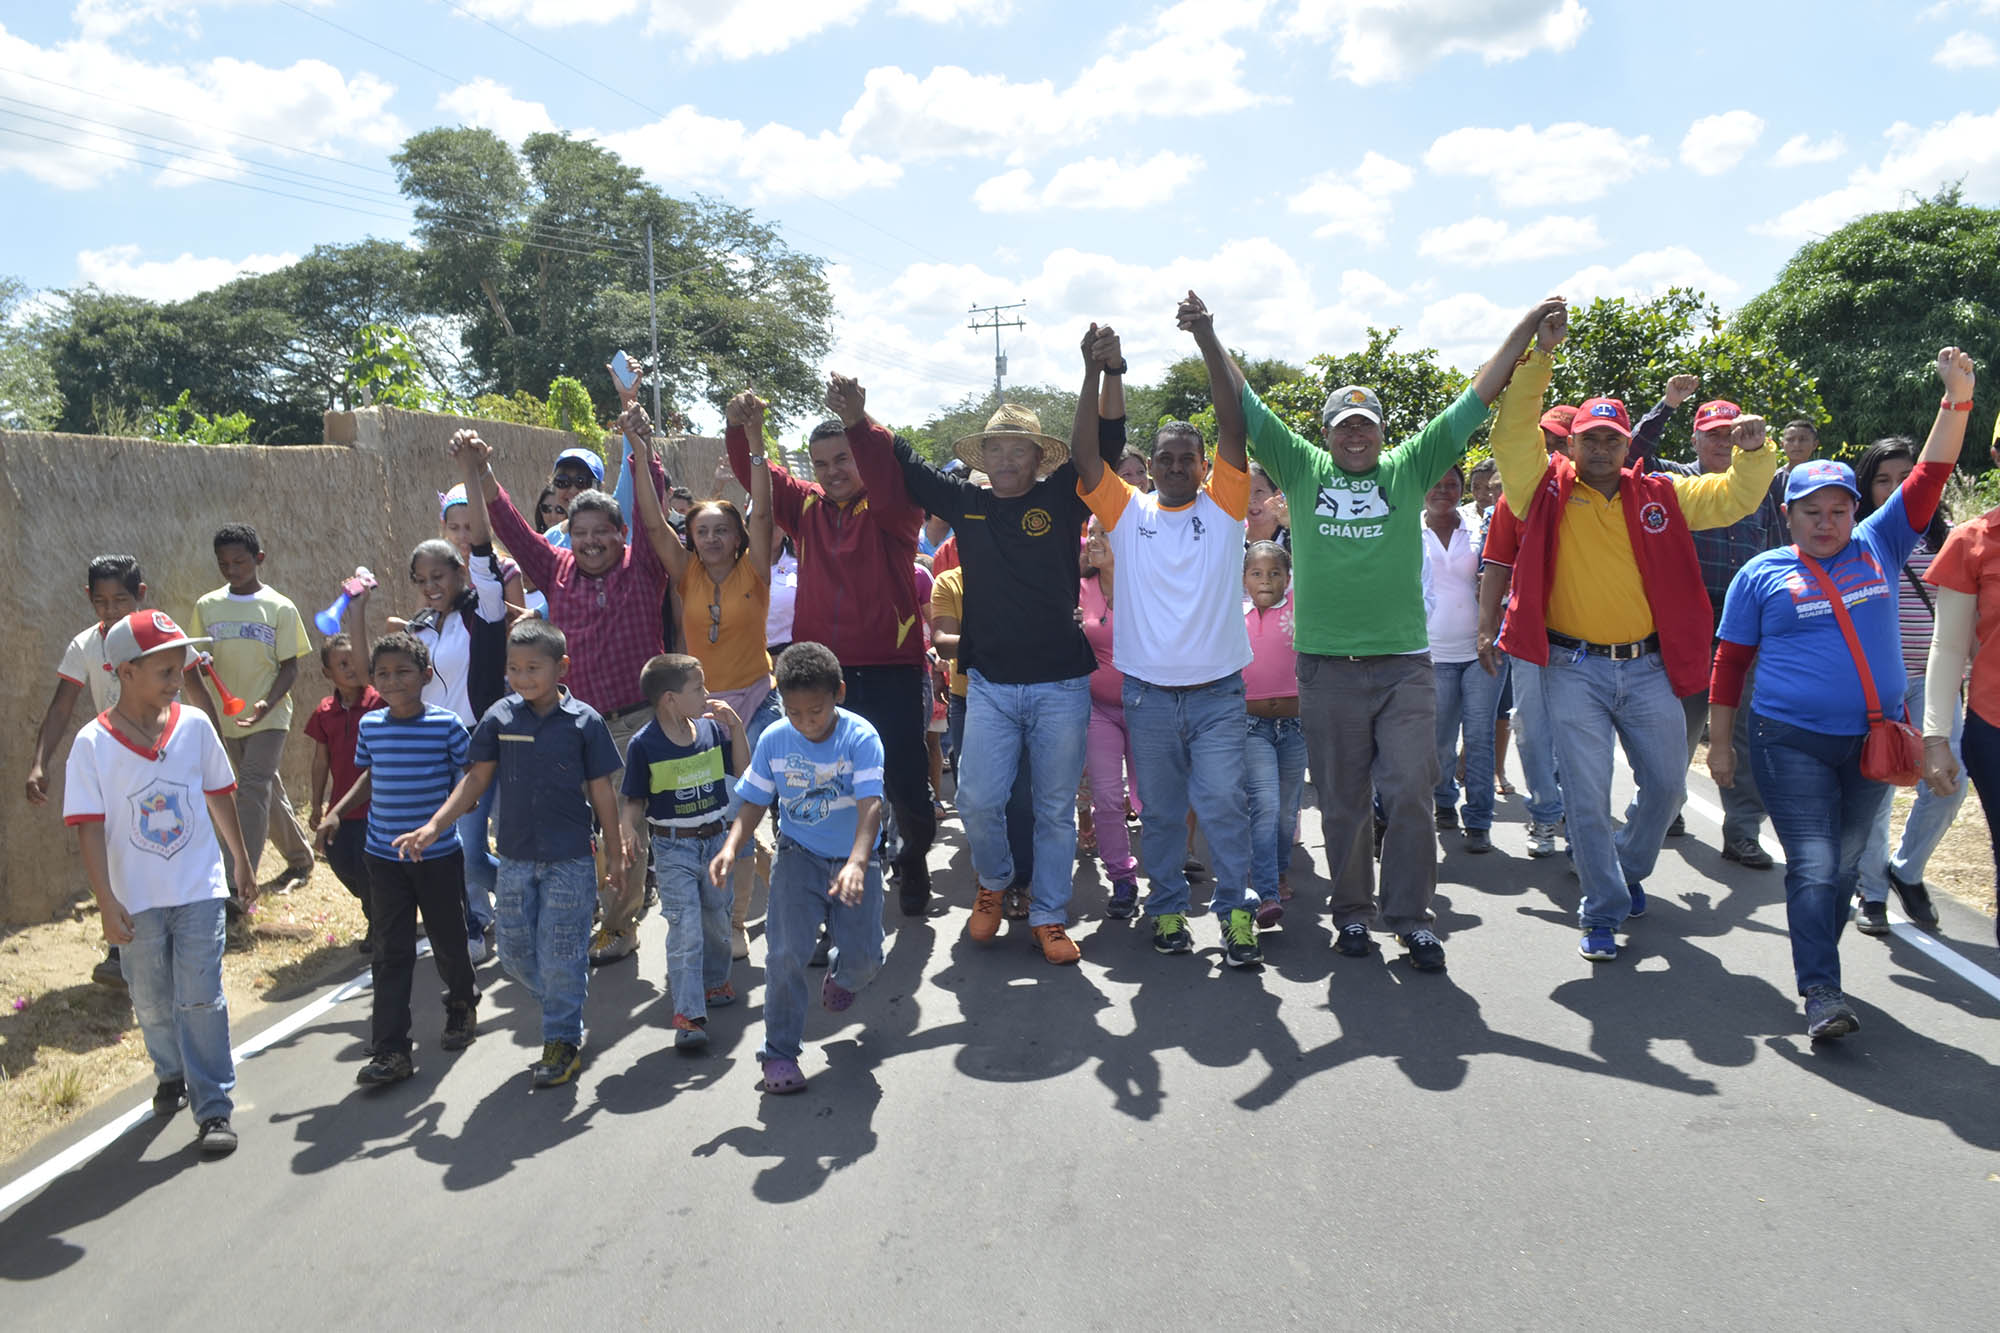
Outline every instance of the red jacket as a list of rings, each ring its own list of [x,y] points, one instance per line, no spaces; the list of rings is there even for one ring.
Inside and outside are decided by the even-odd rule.
[[[1637,465],[1623,472],[1619,490],[1630,541],[1659,638],[1661,655],[1673,693],[1683,697],[1701,691],[1708,681],[1713,614],[1694,546],[1670,474],[1642,473]],[[1558,553],[1561,521],[1577,481],[1575,466],[1566,456],[1553,455],[1522,522],[1520,545],[1500,647],[1511,655],[1542,666],[1548,662],[1546,611]]]
[[[793,541],[798,554],[799,576],[792,641],[817,641],[832,649],[844,666],[920,665],[926,656],[913,579],[918,531],[925,514],[908,496],[888,431],[866,419],[846,433],[865,490],[843,506],[831,503],[818,485],[798,480],[771,463],[774,521]],[[741,427],[731,424],[726,433],[728,460],[735,476],[747,491],[750,477],[749,441]]]

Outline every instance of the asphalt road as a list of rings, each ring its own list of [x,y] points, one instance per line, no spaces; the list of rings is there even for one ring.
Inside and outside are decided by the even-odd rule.
[[[1713,820],[1690,807],[1691,836],[1671,842],[1621,960],[1596,967],[1575,955],[1575,884],[1557,860],[1528,861],[1515,799],[1486,858],[1447,850],[1437,908],[1450,970],[1417,975],[1394,943],[1365,961],[1331,951],[1314,817],[1306,821],[1316,867],[1256,971],[1223,968],[1212,919],[1196,921],[1197,956],[1161,958],[1142,929],[1104,921],[1096,867],[1078,871],[1080,968],[1050,969],[1015,930],[984,949],[961,940],[970,873],[957,831],[934,857],[952,907],[915,923],[892,914],[886,972],[846,1015],[810,1019],[804,1096],[768,1099],[756,1092],[761,946],[735,974],[747,1002],[716,1014],[710,1053],[686,1058],[672,1050],[658,918],[647,921],[642,954],[593,978],[587,1069],[574,1087],[530,1095],[525,1068],[540,1045],[533,1011],[490,961],[478,1043],[457,1057],[437,1051],[442,1001],[419,991],[417,1077],[374,1094],[352,1084],[368,1017],[363,991],[241,1065],[236,1156],[199,1163],[188,1117],[143,1124],[0,1219],[0,1328],[741,1327],[875,1328],[1380,1326],[1424,1328],[1989,1328],[2000,1291],[1992,1247],[2000,1190],[2000,1002],[1905,938],[1844,937],[1842,959],[1863,1030],[1845,1042],[1810,1047],[1791,988],[1780,875],[1721,863]],[[1942,939],[1981,969],[1997,970],[1992,923],[1947,902]],[[87,1122],[16,1165],[16,1176],[91,1130]]]

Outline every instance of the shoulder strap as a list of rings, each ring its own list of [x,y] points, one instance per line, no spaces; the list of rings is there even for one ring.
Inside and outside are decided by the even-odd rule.
[[[1916,572],[1906,563],[1903,568],[1904,575],[1934,620],[1936,615],[1935,601]]]
[[[1803,566],[1810,571],[1829,600],[1830,607],[1846,641],[1860,680],[1870,723],[1882,720],[1884,716],[1868,662],[1847,608],[1838,589],[1822,566],[1795,544],[1792,549]]]

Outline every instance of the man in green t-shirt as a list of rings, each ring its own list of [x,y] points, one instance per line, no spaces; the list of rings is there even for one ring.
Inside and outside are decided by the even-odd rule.
[[[1413,437],[1384,451],[1382,404],[1370,388],[1346,385],[1330,394],[1322,409],[1323,444],[1300,438],[1261,402],[1209,323],[1196,330],[1216,402],[1239,402],[1249,427],[1249,451],[1285,495],[1292,517],[1295,623],[1301,714],[1334,887],[1332,903],[1338,950],[1360,957],[1371,952],[1370,923],[1395,933],[1419,970],[1442,970],[1445,950],[1427,925],[1437,878],[1432,793],[1439,777],[1435,735],[1435,694],[1421,581],[1423,496],[1460,457],[1544,319],[1564,304],[1550,297],[1523,316],[1458,400]],[[1369,838],[1373,793],[1379,793],[1387,825],[1382,852],[1382,896],[1378,914]]]

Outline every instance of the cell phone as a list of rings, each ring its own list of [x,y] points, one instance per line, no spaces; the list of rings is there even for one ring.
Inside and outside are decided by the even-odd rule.
[[[614,353],[608,367],[621,391],[630,391],[636,387],[640,378],[640,367],[621,349]]]

